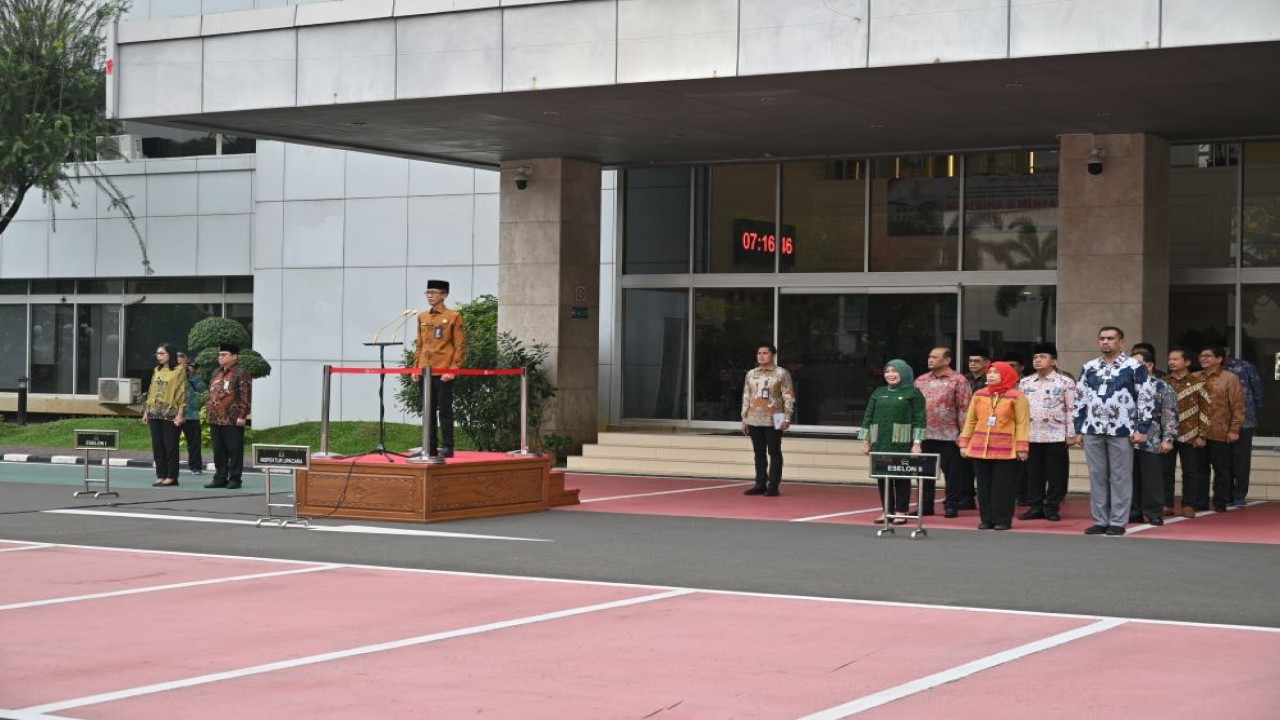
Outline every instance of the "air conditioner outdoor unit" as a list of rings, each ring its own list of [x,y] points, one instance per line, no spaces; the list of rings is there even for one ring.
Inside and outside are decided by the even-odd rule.
[[[131,160],[140,160],[144,158],[142,147],[142,140],[140,136],[132,135],[119,135],[115,136],[102,136],[97,138],[97,156],[99,161]]]
[[[135,378],[100,378],[98,384],[98,402],[105,404],[133,404],[140,394],[140,380]]]

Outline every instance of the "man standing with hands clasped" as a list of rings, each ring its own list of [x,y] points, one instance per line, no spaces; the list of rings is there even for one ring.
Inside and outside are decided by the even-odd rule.
[[[1153,390],[1146,366],[1122,352],[1124,333],[1114,325],[1100,328],[1097,341],[1102,355],[1083,366],[1077,385],[1077,396],[1074,420],[1077,435],[1074,442],[1083,444],[1090,477],[1090,499],[1094,524],[1085,530],[1086,535],[1124,536],[1132,501],[1133,445],[1146,442],[1153,416]]]
[[[745,491],[745,495],[779,496],[783,462],[781,447],[782,434],[789,429],[794,410],[795,394],[790,373],[776,364],[777,349],[772,344],[760,344],[757,349],[757,366],[747,373],[744,383],[741,413],[743,434],[752,438],[755,466],[755,485]]]
[[[415,365],[429,374],[432,369],[460,369],[465,358],[466,344],[464,320],[460,313],[444,306],[451,286],[445,280],[428,280],[425,294],[430,309],[417,314],[418,327]],[[452,391],[456,374],[431,375],[431,405],[428,409],[428,447],[422,450],[429,455],[449,458],[454,456],[454,419]],[[437,425],[441,428],[441,439],[437,441]],[[421,383],[420,376],[413,376],[414,383]]]
[[[210,488],[240,489],[242,484],[245,427],[250,418],[252,402],[251,386],[252,378],[239,362],[240,347],[233,344],[222,344],[219,349],[217,360],[219,367],[213,373],[210,381],[207,405],[207,419],[211,432],[211,442],[214,454],[215,472],[212,481],[203,487]]]

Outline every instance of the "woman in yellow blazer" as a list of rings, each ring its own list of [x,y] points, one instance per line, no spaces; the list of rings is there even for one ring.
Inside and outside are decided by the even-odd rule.
[[[987,386],[973,395],[958,443],[962,456],[972,459],[977,483],[977,500],[980,516],[979,529],[1007,530],[1011,528],[1015,503],[1016,484],[1020,470],[1019,463],[1027,460],[1029,449],[1030,423],[1030,407],[1027,398],[1017,389],[1018,375],[1008,363],[996,362],[990,365],[986,377]]]

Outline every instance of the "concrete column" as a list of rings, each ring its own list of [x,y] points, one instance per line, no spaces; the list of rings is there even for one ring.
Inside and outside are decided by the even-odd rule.
[[[1157,366],[1163,366],[1163,355],[1168,351],[1168,216],[1169,152],[1167,140],[1146,134],[1109,135],[1068,135],[1061,138],[1060,159],[1057,334],[1061,366],[1073,373],[1097,354],[1097,330],[1106,324],[1120,327],[1126,335],[1126,351],[1139,341],[1151,342],[1158,350]],[[1104,151],[1102,174],[1092,176],[1087,170],[1090,153],[1096,146]]]
[[[506,162],[502,164],[500,199],[499,331],[511,332],[527,346],[544,342],[549,348],[548,371],[558,393],[543,420],[542,433],[556,432],[571,435],[576,445],[595,441],[599,430],[598,403],[601,166],[571,159],[554,158]],[[524,190],[516,187],[523,177]]]

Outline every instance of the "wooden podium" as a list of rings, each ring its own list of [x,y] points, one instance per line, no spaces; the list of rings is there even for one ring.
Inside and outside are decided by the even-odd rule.
[[[537,512],[558,506],[578,503],[578,490],[564,490],[564,472],[553,470],[548,457],[513,457],[498,453],[485,453],[483,457],[454,460],[441,464],[416,464],[404,462],[388,462],[380,457],[375,461],[325,459],[313,458],[308,471],[298,470],[296,477],[297,514],[302,517],[400,521],[426,523]]]

